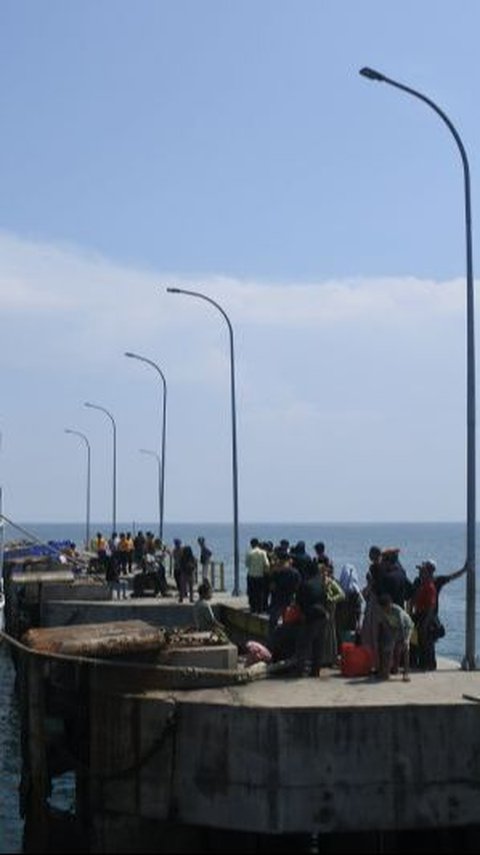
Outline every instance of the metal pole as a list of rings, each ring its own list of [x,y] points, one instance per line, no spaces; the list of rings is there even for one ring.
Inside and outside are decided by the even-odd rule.
[[[163,389],[162,417],[161,440],[161,463],[160,504],[159,537],[163,544],[164,514],[165,478],[166,446],[166,423],[167,401],[167,384],[164,374],[158,365],[150,359],[131,352],[126,352],[125,357],[136,359],[149,365],[155,369],[161,378]]]
[[[470,173],[467,155],[459,133],[447,115],[430,99],[421,93],[388,77],[373,69],[366,67],[361,69],[360,74],[368,79],[386,83],[423,101],[437,113],[449,129],[457,145],[462,161],[464,181],[465,236],[466,242],[466,326],[467,348],[467,404],[466,408],[467,446],[466,477],[467,481],[466,498],[467,505],[466,516],[466,560],[467,574],[466,597],[466,628],[465,653],[462,663],[463,670],[475,670],[477,666],[476,659],[476,628],[475,623],[476,601],[476,479],[475,420],[476,416],[475,399],[475,355],[474,332],[474,287],[472,241]]]
[[[81,432],[71,429],[65,429],[65,433],[72,434],[80,437],[85,442],[87,450],[87,468],[86,491],[86,549],[88,549],[90,545],[90,518],[91,484],[91,448],[87,437]]]
[[[144,449],[139,449],[139,451],[145,454],[150,455],[156,458],[158,466],[158,489],[159,511],[159,524],[160,540],[162,540],[161,531],[162,533],[162,478],[161,473],[162,469],[160,457],[158,453],[152,450]]]
[[[229,333],[230,357],[231,414],[232,430],[232,473],[233,495],[233,540],[234,562],[234,587],[232,592],[233,596],[240,596],[239,542],[238,507],[238,473],[237,450],[236,419],[235,367],[234,354],[234,342],[233,329],[229,317],[221,306],[211,298],[201,293],[177,288],[167,288],[167,292],[187,295],[202,299],[216,307],[226,321]]]
[[[84,406],[99,410],[107,415],[111,422],[113,433],[113,471],[112,486],[113,498],[112,521],[112,535],[116,530],[116,462],[117,458],[116,439],[116,424],[115,420],[109,411],[103,407],[89,402],[85,402]]]

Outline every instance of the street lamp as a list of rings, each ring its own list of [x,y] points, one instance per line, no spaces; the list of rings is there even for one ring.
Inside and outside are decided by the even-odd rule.
[[[125,357],[136,359],[149,365],[155,369],[161,378],[163,389],[162,421],[161,442],[161,478],[159,488],[159,537],[163,544],[164,513],[165,474],[166,434],[167,389],[166,379],[160,367],[153,361],[147,358],[132,352],[126,352]]]
[[[152,450],[144,449],[143,448],[138,450],[144,454],[152,456],[156,458],[158,466],[158,485],[159,507],[159,528],[160,534],[162,531],[162,479],[161,475],[162,471],[162,466],[160,456],[158,453]],[[160,535],[160,540],[162,540],[161,533]]]
[[[474,291],[471,212],[470,172],[465,148],[458,132],[449,118],[433,101],[421,93],[388,77],[370,67],[364,67],[358,73],[371,80],[386,83],[411,95],[425,103],[435,111],[447,126],[455,140],[461,157],[463,167],[466,250],[466,317],[467,339],[467,405],[466,410],[467,432],[467,487],[466,491],[467,513],[466,554],[467,579],[466,592],[466,640],[465,655],[461,665],[465,670],[476,670],[475,620],[476,600],[475,555],[476,525],[475,420],[475,357],[474,334]]]
[[[87,449],[87,468],[86,491],[86,547],[88,550],[90,543],[90,506],[91,484],[91,448],[87,437],[81,432],[71,429],[64,429],[64,432],[68,434],[72,434],[80,437],[85,444]]]
[[[234,350],[234,338],[232,325],[224,309],[211,298],[201,293],[177,288],[166,288],[167,292],[186,295],[199,298],[206,301],[212,305],[220,312],[227,324],[229,333],[230,355],[231,412],[232,430],[232,472],[233,494],[233,525],[234,569],[234,583],[233,596],[240,596],[239,567],[239,543],[238,520],[238,474],[237,453],[236,420],[235,377]]]
[[[113,500],[112,523],[112,533],[116,532],[116,459],[117,455],[116,446],[116,424],[114,419],[110,412],[102,406],[90,403],[91,402],[85,402],[84,406],[104,412],[110,420],[112,425],[113,437],[113,467],[112,488]]]

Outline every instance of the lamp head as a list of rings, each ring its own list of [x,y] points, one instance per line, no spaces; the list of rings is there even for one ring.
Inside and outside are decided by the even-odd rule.
[[[385,80],[385,76],[376,70],[369,67],[363,67],[359,72],[359,74],[371,80],[376,80],[374,81],[382,82]]]
[[[93,405],[89,402],[84,402],[84,406],[88,407],[92,407],[95,405]]]
[[[173,287],[167,287],[167,292],[172,293],[181,293],[181,289]]]
[[[136,355],[134,353],[130,352],[126,352],[123,354],[127,357],[131,358],[135,358]]]

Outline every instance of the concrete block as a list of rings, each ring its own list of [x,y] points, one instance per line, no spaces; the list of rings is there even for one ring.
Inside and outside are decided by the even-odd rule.
[[[236,669],[238,662],[238,651],[237,647],[231,644],[214,646],[184,647],[177,647],[173,646],[161,651],[158,658],[158,664],[181,667],[192,667],[222,669]]]

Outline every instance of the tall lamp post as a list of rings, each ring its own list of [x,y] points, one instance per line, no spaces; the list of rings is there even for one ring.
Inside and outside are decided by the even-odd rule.
[[[156,451],[141,448],[139,451],[144,454],[152,456],[157,460],[158,468],[158,488],[159,510],[159,532],[162,532],[162,466],[160,456]],[[160,535],[160,540],[162,540],[161,533]]]
[[[90,520],[91,474],[91,447],[88,438],[81,432],[71,429],[64,429],[65,433],[75,435],[81,438],[84,443],[85,443],[87,451],[87,467],[86,490],[86,547],[88,550],[90,543]]]
[[[117,457],[116,438],[116,424],[115,420],[109,411],[105,407],[88,402],[84,402],[86,407],[98,410],[106,414],[112,424],[113,438],[113,464],[112,487],[112,501],[113,505],[112,512],[112,533],[116,531],[116,470],[117,466],[116,461]]]
[[[164,374],[158,365],[153,361],[147,358],[132,352],[126,352],[125,357],[136,359],[149,365],[156,370],[161,379],[163,387],[162,419],[161,442],[161,473],[159,501],[159,537],[163,544],[164,515],[165,474],[166,434],[167,391],[166,380]]]
[[[220,312],[227,324],[229,333],[230,357],[231,414],[232,430],[232,472],[233,494],[233,539],[234,561],[234,587],[232,592],[233,596],[240,596],[239,552],[238,509],[238,474],[237,451],[236,422],[235,370],[234,353],[234,342],[233,329],[230,320],[223,308],[211,298],[202,293],[176,288],[167,288],[167,292],[186,295],[199,298],[211,304]]]
[[[462,663],[463,670],[476,670],[475,620],[476,602],[475,551],[476,533],[475,528],[476,524],[475,421],[475,357],[474,334],[474,291],[471,212],[470,172],[465,148],[458,132],[449,118],[433,101],[418,91],[396,81],[369,67],[363,67],[359,73],[370,80],[386,83],[415,97],[425,103],[437,113],[446,125],[454,138],[460,154],[463,168],[466,251],[466,319],[467,341],[467,405],[466,409],[467,431],[467,487],[466,491],[467,513],[466,558],[467,575],[466,596],[466,630],[465,653]]]

